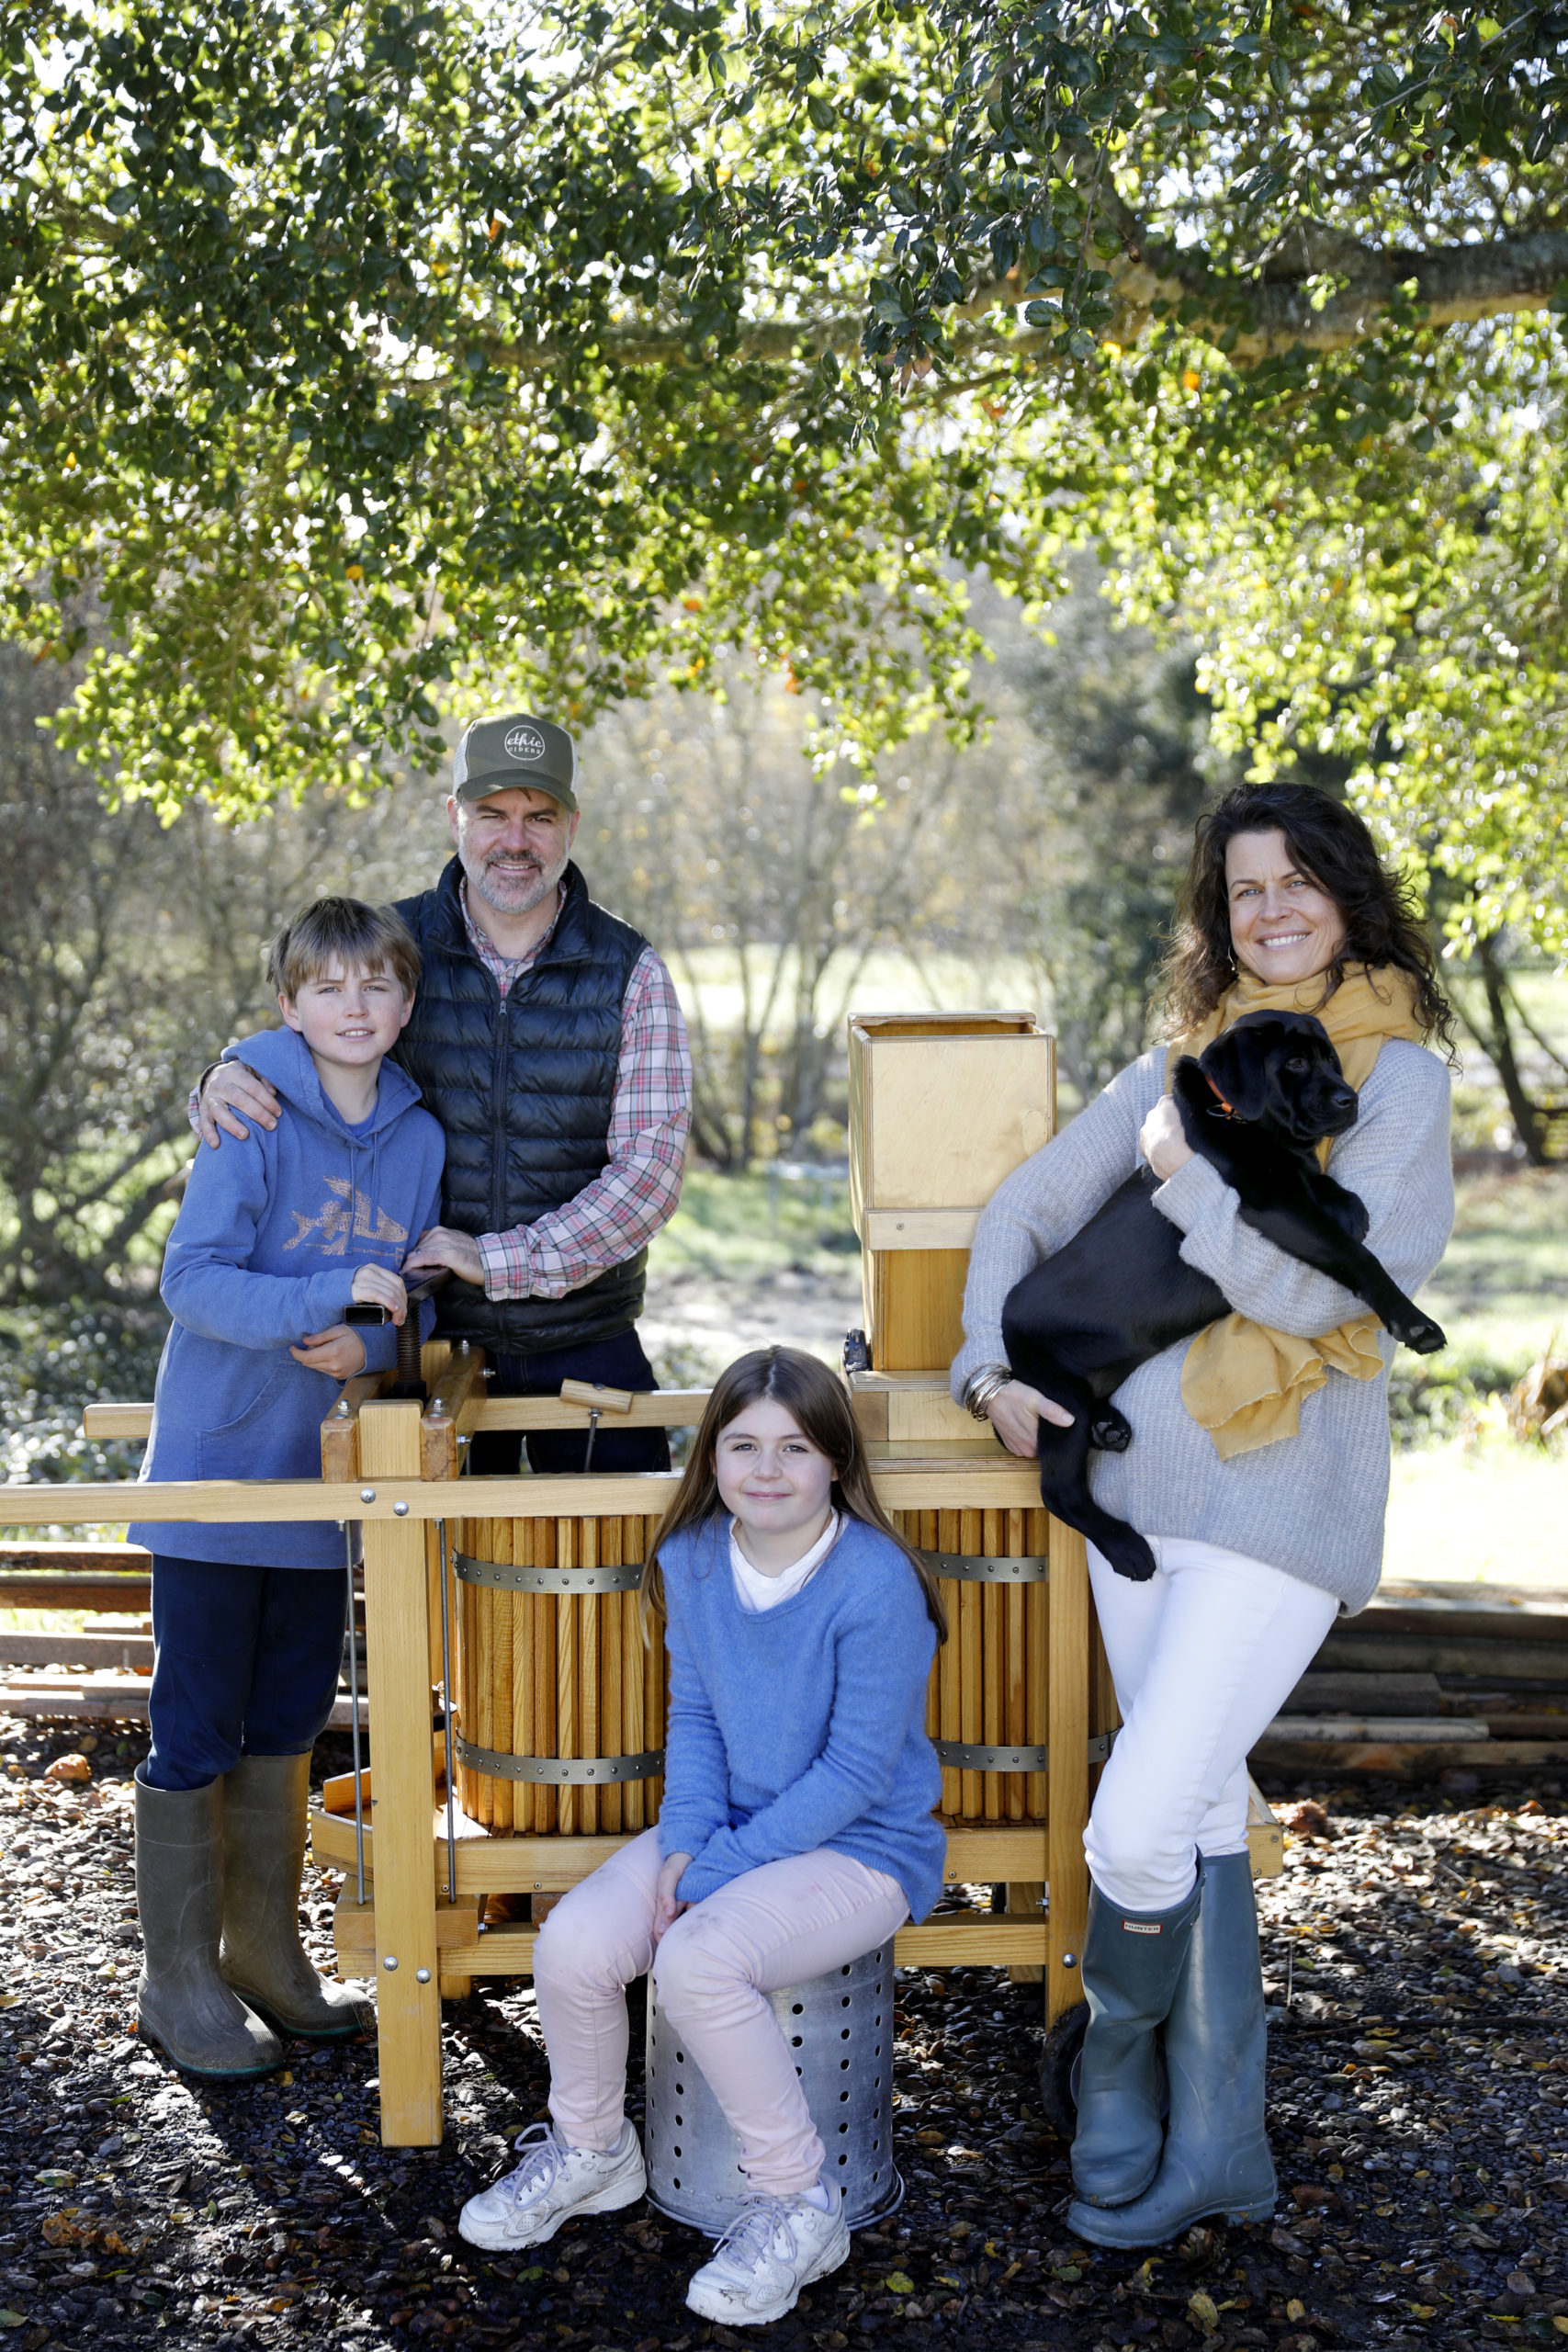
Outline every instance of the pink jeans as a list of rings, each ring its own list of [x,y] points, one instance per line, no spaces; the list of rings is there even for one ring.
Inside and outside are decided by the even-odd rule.
[[[750,2186],[773,2194],[797,2193],[816,2185],[825,2156],[767,1992],[818,1976],[863,1954],[889,1938],[908,1916],[907,1901],[895,1879],[825,1849],[752,1870],[680,1916],[655,1950],[651,1927],[660,1858],[657,1830],[638,1837],[569,1893],[545,1920],[535,1951],[535,1988],[550,2067],[549,2112],[568,2145],[607,2151],[622,2131],[628,2033],[626,1985],[651,1969],[661,2007],[699,2065],[739,2140]]]

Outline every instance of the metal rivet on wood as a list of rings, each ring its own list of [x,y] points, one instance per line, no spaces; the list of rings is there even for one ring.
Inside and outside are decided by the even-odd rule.
[[[621,1782],[660,1776],[664,1770],[665,1752],[662,1748],[623,1757],[583,1758],[563,1758],[506,1753],[476,1746],[459,1736],[454,1740],[457,1757],[466,1766],[483,1774],[513,1781],[571,1786]]]
[[[941,1764],[950,1769],[982,1771],[1038,1773],[1047,1770],[1049,1751],[1047,1746],[987,1746],[937,1740],[932,1743]],[[1108,1758],[1114,1737],[1114,1733],[1091,1737],[1088,1743],[1088,1759],[1092,1764],[1102,1763]]]
[[[536,1593],[610,1594],[636,1590],[640,1585],[644,1570],[641,1565],[582,1567],[536,1567],[490,1562],[455,1553],[454,1570],[458,1582],[500,1590]]]
[[[1044,1556],[1032,1555],[1010,1558],[919,1550],[917,1555],[933,1576],[968,1582],[1039,1583],[1048,1581],[1049,1563]]]

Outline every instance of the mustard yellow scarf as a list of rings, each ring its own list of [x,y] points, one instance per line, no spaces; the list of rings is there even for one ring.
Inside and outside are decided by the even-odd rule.
[[[1181,1374],[1182,1401],[1192,1418],[1209,1430],[1218,1454],[1225,1460],[1298,1433],[1301,1398],[1325,1385],[1329,1367],[1363,1381],[1376,1377],[1382,1366],[1378,1348],[1379,1319],[1369,1312],[1313,1340],[1273,1329],[1234,1312],[1199,1333],[1188,1350]],[[1382,1041],[1391,1036],[1422,1041],[1412,980],[1397,967],[1350,967],[1328,1001],[1321,1002],[1322,977],[1296,985],[1274,985],[1243,975],[1201,1025],[1173,1041],[1167,1055],[1166,1091],[1170,1091],[1177,1062],[1183,1054],[1197,1055],[1245,1013],[1280,1010],[1311,1013],[1322,1022],[1338,1055],[1346,1080],[1359,1092],[1374,1068]],[[1326,1139],[1318,1146],[1319,1165],[1326,1168],[1330,1147]]]

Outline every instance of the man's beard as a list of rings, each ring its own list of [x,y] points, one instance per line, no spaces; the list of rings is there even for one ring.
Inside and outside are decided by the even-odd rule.
[[[554,866],[546,867],[536,861],[532,872],[500,877],[491,871],[493,861],[462,856],[462,862],[468,880],[482,899],[495,911],[516,915],[536,908],[558,886],[569,859],[564,855]]]

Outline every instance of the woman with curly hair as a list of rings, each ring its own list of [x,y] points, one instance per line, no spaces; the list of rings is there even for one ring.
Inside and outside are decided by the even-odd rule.
[[[1271,2210],[1276,2185],[1264,2127],[1265,2019],[1246,1825],[1247,1754],[1318,1649],[1337,1611],[1362,1608],[1380,1577],[1389,1467],[1387,1380],[1394,1345],[1358,1298],[1242,1223],[1236,1193],[1187,1142],[1168,1082],[1181,1053],[1196,1054],[1245,1012],[1284,1009],[1317,1016],[1359,1097],[1358,1120],[1331,1148],[1328,1170],[1369,1211],[1368,1245],[1408,1293],[1432,1273],[1452,1225],[1449,1071],[1428,1042],[1452,1046],[1451,1020],[1420,917],[1353,810],[1308,786],[1272,785],[1235,789],[1198,826],[1183,916],[1168,967],[1167,1041],[1125,1069],[1074,1122],[1001,1185],[981,1217],[974,1246],[953,1391],[1019,1455],[1035,1454],[1041,1417],[1066,1427],[1065,1407],[1011,1376],[1001,1339],[1003,1304],[1014,1283],[1066,1242],[1144,1159],[1160,1182],[1153,1200],[1182,1234],[1181,1256],[1216,1282],[1235,1312],[1140,1367],[1115,1394],[1134,1434],[1126,1452],[1093,1456],[1094,1499],[1148,1536],[1158,1566],[1145,1583],[1117,1575],[1091,1544],[1089,1573],[1123,1722],[1085,1831],[1092,1892],[1082,1972],[1089,2015],[1081,2066],[1071,2227],[1112,2247],[1164,2243],[1211,2211],[1252,2220]],[[1162,2126],[1156,2078],[1162,2044],[1169,2086],[1168,2126]]]

